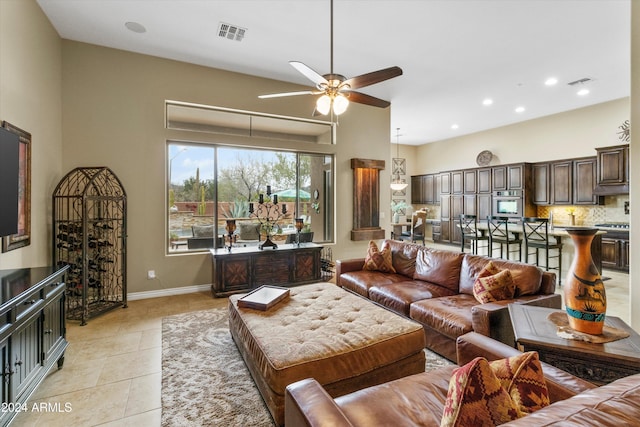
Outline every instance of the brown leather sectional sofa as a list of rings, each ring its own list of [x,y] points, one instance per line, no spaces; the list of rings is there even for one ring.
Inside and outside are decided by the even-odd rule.
[[[555,293],[556,273],[546,272],[533,265],[452,251],[436,249],[387,239],[379,247],[388,244],[391,248],[393,265],[397,273],[363,270],[364,258],[336,261],[337,285],[363,296],[402,315],[412,318],[423,325],[428,348],[456,362],[456,339],[463,334],[473,331],[513,346],[515,342],[507,305],[511,303],[529,304],[561,309],[561,296]],[[473,296],[473,286],[478,274],[490,260],[501,269],[510,268],[516,288],[515,298],[481,305]]]
[[[289,385],[286,390],[285,403],[285,426],[306,426],[310,427],[330,425],[334,427],[383,426],[435,426],[440,425],[450,379],[456,366],[451,366],[406,377],[335,398],[330,397],[314,379],[306,379]],[[640,419],[640,374],[627,377],[601,387],[597,387],[550,365],[541,363],[549,392],[551,405],[502,426],[554,426],[558,427],[573,426],[637,426]],[[492,360],[509,357],[518,354],[517,350],[476,333],[469,333],[459,337],[457,349],[459,363],[464,364],[479,356]]]

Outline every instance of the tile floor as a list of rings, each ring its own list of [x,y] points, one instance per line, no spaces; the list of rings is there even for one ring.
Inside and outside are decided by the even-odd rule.
[[[116,309],[92,320],[85,326],[79,326],[77,322],[68,322],[67,338],[70,344],[67,350],[63,369],[51,371],[30,400],[28,407],[32,407],[33,402],[47,402],[59,406],[60,412],[26,412],[15,418],[13,426],[119,426],[160,426],[161,414],[161,323],[164,316],[186,312],[226,306],[227,299],[215,299],[207,292],[189,294],[143,300],[131,301],[127,309]],[[608,314],[617,316],[628,322],[628,275],[606,270],[605,275],[612,278],[605,282],[609,304]],[[70,410],[65,412],[65,404],[69,404]]]

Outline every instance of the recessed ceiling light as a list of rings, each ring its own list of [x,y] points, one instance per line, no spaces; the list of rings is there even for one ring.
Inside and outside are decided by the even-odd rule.
[[[589,89],[583,88],[577,92],[577,95],[581,96],[585,96],[590,93]]]
[[[525,111],[525,107],[521,106],[519,106],[515,108],[515,112],[518,113],[523,113]]]
[[[452,124],[451,126],[451,130],[452,129],[454,130],[459,128],[459,125],[457,124]]]
[[[545,81],[545,85],[548,86],[552,86],[557,84],[558,83],[558,79],[554,77],[550,77]]]
[[[125,27],[131,31],[135,32],[136,33],[144,33],[146,32],[146,28],[141,24],[136,22],[130,21],[125,23]]]
[[[483,105],[488,106],[493,104],[493,100],[490,98],[485,98],[482,102]]]

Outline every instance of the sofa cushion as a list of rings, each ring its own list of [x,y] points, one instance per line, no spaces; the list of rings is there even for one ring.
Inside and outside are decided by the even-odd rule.
[[[378,271],[386,273],[395,273],[396,271],[392,263],[392,256],[390,247],[383,242],[381,250],[374,241],[372,239],[369,244],[366,257],[364,263],[363,270]]]
[[[465,254],[461,266],[459,292],[464,294],[473,295],[473,287],[478,275],[488,262],[492,261],[497,268],[504,269],[510,269],[515,287],[515,293],[514,297],[537,294],[540,289],[543,271],[534,265],[531,265],[498,259],[494,259],[483,256],[469,254]]]
[[[473,295],[459,294],[455,295],[417,301],[411,304],[409,316],[413,319],[438,331],[442,334],[454,340],[458,337],[473,330],[472,323],[472,307],[479,304]]]
[[[458,252],[439,250],[428,248],[423,248],[417,252],[415,272],[413,278],[419,280],[421,280],[443,286],[457,293],[459,290],[459,285],[461,269],[461,265],[463,258],[463,254]]]
[[[376,283],[370,287],[368,296],[371,300],[380,304],[398,313],[408,317],[410,310],[410,306],[413,302],[425,299],[445,296],[456,295],[453,291],[441,286],[427,282],[406,280],[398,282],[384,284]]]
[[[392,259],[393,265],[397,273],[405,276],[410,279],[413,278],[415,271],[416,258],[420,245],[412,244],[391,240],[388,240],[384,243],[388,243],[392,252]]]
[[[481,303],[485,303],[505,300],[514,298],[515,288],[510,270],[500,270],[490,261],[480,273],[474,284],[473,292],[476,299]]]
[[[501,382],[495,375],[489,363],[485,358],[477,357],[470,362],[455,370],[450,381],[440,427],[495,426],[520,418],[522,414],[507,391],[503,388]]]
[[[368,297],[370,287],[390,284],[396,282],[406,281],[407,277],[397,274],[384,273],[376,271],[360,270],[340,274],[340,284],[343,288],[359,294],[365,297]]]

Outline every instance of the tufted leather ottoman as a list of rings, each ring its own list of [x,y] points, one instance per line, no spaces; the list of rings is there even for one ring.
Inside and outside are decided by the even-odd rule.
[[[262,311],[237,307],[237,301],[242,295],[229,296],[229,321],[231,334],[254,380],[276,423],[281,426],[284,422],[284,393],[287,385],[305,378],[315,378],[333,398],[360,389],[424,371],[425,367],[425,337],[421,325],[329,283],[318,283],[291,288],[289,299],[266,311]]]

